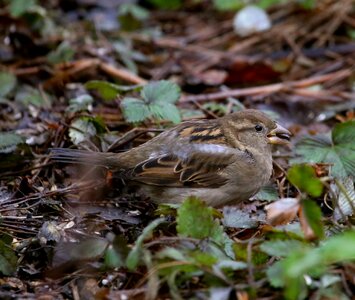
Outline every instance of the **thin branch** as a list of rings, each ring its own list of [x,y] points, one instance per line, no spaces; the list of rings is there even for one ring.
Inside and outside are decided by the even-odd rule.
[[[278,92],[285,91],[289,91],[295,88],[302,88],[307,87],[324,82],[338,78],[345,78],[351,76],[352,72],[348,69],[343,70],[323,75],[316,76],[301,80],[267,85],[255,87],[238,89],[233,89],[214,93],[199,95],[194,95],[182,97],[180,100],[180,103],[199,101],[199,102],[217,100],[223,99],[231,97],[249,96],[262,95],[267,95]]]

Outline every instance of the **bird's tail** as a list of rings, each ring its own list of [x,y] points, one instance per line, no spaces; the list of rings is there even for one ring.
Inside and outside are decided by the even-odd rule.
[[[118,154],[108,153],[83,150],[72,149],[62,148],[52,148],[49,155],[52,160],[56,162],[80,164],[99,166],[110,168],[120,168],[119,159],[116,157],[120,155]]]

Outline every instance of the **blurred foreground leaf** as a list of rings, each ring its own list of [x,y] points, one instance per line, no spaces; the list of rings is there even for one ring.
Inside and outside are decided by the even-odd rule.
[[[134,246],[130,252],[129,253],[126,262],[127,267],[131,270],[134,270],[137,266],[141,257],[141,256],[143,249],[142,250],[144,240],[148,239],[152,234],[153,230],[158,226],[166,220],[163,219],[157,219],[152,222],[146,227],[144,229],[142,233],[138,238]]]
[[[329,266],[335,263],[345,263],[355,260],[355,231],[350,231],[331,237],[318,247],[314,248],[301,244],[295,245],[288,252],[282,243],[288,243],[287,241],[280,243],[279,242],[271,243],[266,242],[265,246],[261,246],[263,250],[271,254],[277,254],[275,247],[281,247],[285,250],[281,250],[280,253],[287,254],[286,258],[273,264],[267,271],[269,280],[274,287],[285,287],[285,298],[291,300],[302,299],[306,294],[307,289],[305,279],[306,275],[316,278],[320,278],[326,271]]]
[[[313,239],[314,237],[323,238],[324,236],[324,230],[322,222],[322,213],[320,208],[317,204],[317,203],[311,200],[306,199],[301,202],[302,211],[300,219],[302,228],[307,239]]]
[[[309,195],[314,197],[318,197],[322,194],[323,190],[323,185],[321,181],[317,178],[316,173],[313,167],[309,165],[303,164],[298,165],[294,165],[288,170],[287,177],[289,181],[303,192],[307,193]]]

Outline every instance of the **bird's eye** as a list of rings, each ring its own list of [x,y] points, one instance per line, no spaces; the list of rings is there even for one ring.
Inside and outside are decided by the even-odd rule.
[[[264,128],[260,125],[258,123],[255,127],[255,129],[257,132],[261,132],[263,129]]]

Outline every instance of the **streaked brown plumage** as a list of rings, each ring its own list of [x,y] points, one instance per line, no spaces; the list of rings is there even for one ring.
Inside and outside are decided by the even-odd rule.
[[[193,195],[197,196],[213,207],[241,201],[247,199],[256,193],[269,181],[272,171],[272,165],[271,144],[286,144],[291,134],[263,113],[256,110],[244,110],[213,120],[200,120],[185,122],[165,131],[156,137],[145,143],[124,153],[100,153],[67,149],[53,149],[51,155],[54,160],[65,162],[86,162],[107,167],[123,178],[129,185],[133,185],[143,192],[150,196],[153,201],[160,203],[180,203],[188,196]]]

